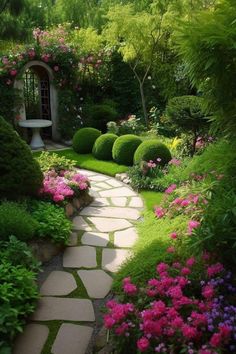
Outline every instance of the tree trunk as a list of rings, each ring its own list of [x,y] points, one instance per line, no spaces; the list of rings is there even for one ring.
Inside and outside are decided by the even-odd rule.
[[[140,82],[140,93],[141,97],[142,105],[143,112],[146,125],[147,129],[149,126],[148,117],[146,105],[146,101],[144,91],[144,86],[142,82]]]

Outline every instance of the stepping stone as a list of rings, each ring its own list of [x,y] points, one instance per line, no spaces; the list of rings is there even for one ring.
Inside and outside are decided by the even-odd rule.
[[[110,291],[113,279],[106,273],[102,270],[79,270],[78,273],[85,287],[90,298],[95,298],[100,299],[106,297],[106,296],[109,292]]]
[[[86,244],[87,245],[104,247],[108,244],[109,240],[109,234],[107,233],[88,232],[85,232],[82,237],[81,240],[82,244]]]
[[[104,190],[109,189],[110,189],[113,187],[109,185],[104,182],[99,182],[101,183],[96,183],[96,186],[101,189],[106,189]]]
[[[140,214],[138,210],[133,208],[129,208],[109,207],[89,207],[91,206],[84,208],[80,213],[81,215],[90,216],[98,216],[105,217],[110,218],[108,217],[118,218],[122,218],[126,219],[137,220],[140,216]]]
[[[96,172],[87,170],[79,169],[77,169],[78,172],[84,175],[88,176],[92,176],[96,175]]]
[[[122,187],[123,185],[123,184],[119,182],[115,179],[108,179],[110,180],[105,181],[113,187]]]
[[[93,268],[97,267],[96,254],[96,248],[88,246],[81,246],[79,247],[70,247],[66,248],[66,249],[63,256],[63,267],[68,268],[82,268],[80,267],[89,268]]]
[[[114,237],[114,245],[118,247],[132,247],[135,243],[138,237],[136,232],[134,228],[130,228],[122,231],[115,232]]]
[[[94,186],[91,186],[91,191],[95,191],[96,192],[101,191],[101,189]]]
[[[97,175],[92,176],[89,178],[91,181],[100,182],[106,181],[109,177],[101,175],[95,174]]]
[[[89,205],[92,206],[109,206],[110,204],[108,200],[106,199],[108,198],[97,198]]]
[[[111,232],[124,229],[132,226],[132,225],[129,221],[122,219],[107,218],[97,217],[89,217],[89,219],[95,226],[99,231],[104,232]]]
[[[80,230],[91,231],[92,229],[86,221],[81,216],[77,216],[73,218],[73,228],[76,230]]]
[[[93,328],[86,326],[77,325],[75,324],[65,323],[61,325],[61,326],[58,332],[55,340],[51,350],[52,354],[85,354],[93,332]]]
[[[116,206],[122,207],[126,206],[127,200],[127,198],[125,197],[118,197],[116,198],[111,198],[112,203]]]
[[[72,232],[69,238],[68,245],[69,246],[76,246],[78,242],[78,236],[76,232]]]
[[[136,196],[136,193],[130,189],[126,187],[119,187],[121,188],[116,188],[104,191],[100,191],[99,193],[101,197],[125,197]]]
[[[90,322],[95,320],[94,309],[91,301],[87,299],[64,298],[50,297],[44,297],[39,300],[37,308],[35,312],[32,316],[32,320],[37,321],[65,320],[66,321],[86,321]]]
[[[77,288],[77,285],[73,275],[67,272],[61,271],[52,271],[47,278],[43,284],[40,289],[40,293],[41,295],[54,296],[61,296],[70,294],[73,291]]]
[[[143,206],[143,202],[141,198],[137,197],[132,197],[130,203],[129,202],[129,207],[133,207],[142,208]]]
[[[102,253],[102,268],[111,272],[117,272],[122,263],[129,257],[130,253],[131,252],[127,250],[115,249],[104,249]]]
[[[13,354],[40,354],[43,349],[44,345],[45,344],[49,334],[49,329],[47,326],[39,324],[29,324],[24,328],[24,332],[18,336],[15,342],[14,348],[13,350]]]

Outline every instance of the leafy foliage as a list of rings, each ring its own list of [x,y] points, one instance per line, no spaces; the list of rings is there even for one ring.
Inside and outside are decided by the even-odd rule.
[[[112,153],[113,158],[116,163],[126,165],[128,166],[133,165],[133,157],[135,152],[138,147],[142,142],[142,140],[137,136],[131,134],[127,134],[120,137],[116,140],[113,146]]]
[[[43,239],[49,239],[56,243],[63,244],[67,244],[70,235],[71,227],[71,223],[65,215],[64,209],[56,205],[50,203],[39,201],[35,201],[30,204],[31,214],[34,219],[38,222],[38,226],[36,230],[36,236]]]
[[[73,149],[78,153],[82,153],[84,154],[92,152],[93,146],[97,138],[101,135],[100,131],[94,128],[83,128],[78,130],[75,134],[73,138]]]
[[[27,145],[4,119],[0,117],[0,139],[1,143],[0,162],[0,195],[7,198],[16,199],[20,196],[25,195],[36,195],[42,183],[43,175],[37,162],[33,157],[29,147]]]
[[[89,107],[88,116],[88,120],[90,124],[90,125],[104,132],[106,131],[106,126],[108,121],[113,121],[117,119],[118,115],[116,108],[108,104],[96,104]]]
[[[104,134],[97,138],[97,139],[94,144],[93,149],[93,154],[97,159],[102,160],[112,160],[112,149],[115,141],[118,137],[117,135],[113,134]]]
[[[59,156],[55,153],[50,153],[47,151],[43,151],[37,159],[38,162],[42,171],[46,172],[53,169],[58,173],[63,170],[71,170],[75,167],[76,163],[74,160],[67,159],[67,158],[63,156]]]
[[[202,12],[198,15],[193,17],[186,23],[182,23],[178,30],[178,46],[179,52],[186,64],[186,69],[193,85],[197,86],[203,93],[207,101],[207,106],[209,111],[215,113],[212,118],[219,130],[227,131],[227,133],[235,135],[236,129],[235,109],[236,105],[235,100],[236,92],[235,75],[236,71],[235,64],[235,42],[236,34],[235,17],[236,5],[234,0],[224,0],[219,2],[214,11],[208,11]]]
[[[28,240],[33,238],[35,234],[38,224],[22,205],[14,202],[5,202],[5,201],[0,204],[0,241],[7,241],[11,235],[15,236],[20,240]]]

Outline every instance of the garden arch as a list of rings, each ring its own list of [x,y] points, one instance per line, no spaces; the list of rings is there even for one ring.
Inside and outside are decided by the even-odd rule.
[[[14,84],[14,88],[20,90],[20,94],[23,99],[22,102],[23,102],[19,110],[19,114],[22,120],[26,120],[26,109],[24,93],[24,76],[28,69],[33,70],[39,74],[39,81],[40,79],[40,72],[43,76],[46,74],[48,78],[49,88],[48,96],[49,102],[48,106],[50,111],[49,113],[49,117],[44,117],[43,113],[43,109],[42,90],[40,93],[40,106],[41,104],[40,112],[41,117],[34,117],[37,118],[46,118],[52,120],[52,139],[56,141],[60,140],[60,135],[58,127],[58,97],[57,90],[54,84],[54,77],[53,70],[45,63],[41,61],[37,60],[33,60],[26,63],[20,72],[16,77]]]

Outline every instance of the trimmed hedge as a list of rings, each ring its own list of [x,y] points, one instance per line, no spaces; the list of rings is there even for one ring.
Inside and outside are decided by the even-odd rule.
[[[102,135],[95,141],[92,152],[95,157],[100,160],[112,160],[112,149],[115,141],[118,137],[117,135],[108,133]]]
[[[43,179],[43,175],[40,169],[38,162],[34,159],[31,151],[27,144],[23,141],[13,127],[9,124],[0,116],[0,140],[1,144],[0,155],[0,197],[4,197],[10,199],[16,199],[20,196],[25,195],[36,195],[42,184]]]
[[[86,154],[92,152],[93,146],[96,140],[101,134],[101,132],[95,128],[87,127],[88,128],[83,128],[78,130],[75,134],[73,138],[73,149],[78,153]]]
[[[155,161],[157,158],[161,158],[161,160],[160,164],[163,166],[168,163],[171,159],[171,154],[169,150],[166,145],[156,140],[152,139],[152,140],[142,142],[142,143],[137,149],[134,155],[134,163],[137,164],[141,162],[142,161],[147,161],[147,162],[151,160]]]
[[[112,152],[113,160],[119,164],[126,165],[128,166],[133,165],[133,160],[134,154],[139,145],[143,142],[142,141],[138,136],[130,134],[128,134],[120,137],[116,140],[113,146]]]

